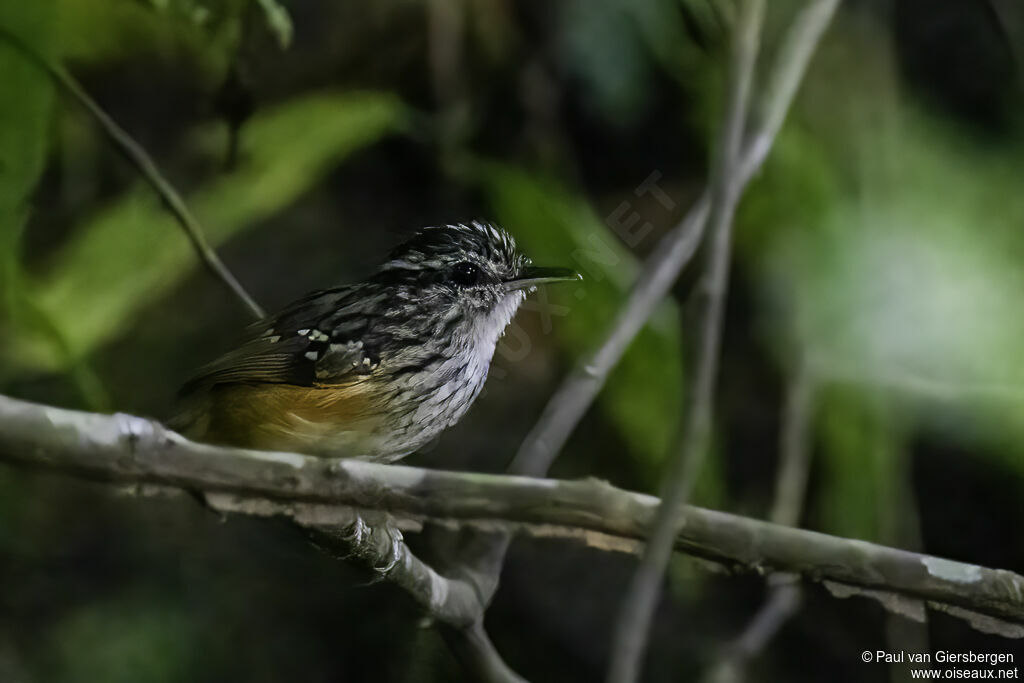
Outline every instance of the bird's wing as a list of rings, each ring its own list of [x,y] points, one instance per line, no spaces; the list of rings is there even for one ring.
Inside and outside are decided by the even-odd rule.
[[[238,383],[282,383],[299,386],[313,386],[319,384],[343,384],[369,374],[377,365],[379,357],[358,338],[360,332],[373,325],[374,306],[368,304],[365,291],[356,285],[317,292],[291,304],[275,316],[254,325],[243,343],[202,368],[183,388],[181,394],[187,395],[216,385]]]

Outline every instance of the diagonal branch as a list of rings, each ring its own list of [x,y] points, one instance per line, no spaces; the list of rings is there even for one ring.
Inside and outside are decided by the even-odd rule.
[[[431,470],[405,466],[218,447],[192,442],[148,419],[122,414],[104,415],[45,406],[0,396],[0,460],[96,480],[165,486],[226,496],[264,500],[287,509],[312,505],[321,515],[339,507],[386,511],[408,520],[436,519],[471,525],[478,529],[572,537],[601,536],[606,550],[615,548],[611,538],[641,541],[647,537],[660,502],[656,497],[621,490],[597,480],[564,481]],[[1004,635],[1024,636],[1024,577],[1013,573],[784,526],[725,513],[688,506],[680,510],[676,549],[738,570],[795,572],[811,580],[908,596],[968,618],[981,619]],[[448,603],[465,595],[437,590],[438,603],[418,594],[417,600],[434,614],[461,613]],[[313,522],[336,526],[336,518],[313,517]],[[424,590],[411,582],[402,586],[414,594]],[[618,546],[632,552],[637,544],[626,542]],[[239,502],[237,512],[256,512]],[[262,507],[258,515],[274,511]]]
[[[705,305],[699,327],[692,393],[688,396],[679,436],[680,442],[663,489],[663,497],[649,542],[626,593],[614,636],[608,682],[627,683],[638,679],[663,576],[672,553],[679,511],[689,497],[706,452],[717,373],[730,267],[733,217],[743,189],[739,175],[740,151],[747,123],[748,100],[751,92],[764,12],[764,0],[744,0],[741,4],[733,39],[731,77],[726,113],[711,186],[709,267],[702,284]]]
[[[711,195],[705,190],[678,226],[665,237],[646,264],[629,297],[603,340],[566,379],[548,402],[536,425],[527,436],[507,470],[511,473],[543,477],[600,391],[608,376],[691,258],[702,240],[709,213]],[[769,75],[761,106],[762,114],[744,146],[738,181],[745,185],[762,165],[779,131],[814,51],[838,4],[838,0],[809,0],[808,4],[800,10],[784,39],[782,47]],[[498,534],[491,542],[496,554],[485,562],[470,562],[476,576],[489,576],[482,589],[487,603],[493,594],[510,536]]]
[[[420,560],[402,543],[397,546],[397,563],[388,573],[388,579],[409,591],[431,615],[448,625],[446,632],[449,642],[460,644],[452,647],[469,672],[479,680],[497,683],[521,683],[521,679],[501,659],[482,626],[484,606],[476,584],[465,580],[446,579]],[[110,141],[135,167],[161,198],[164,205],[181,226],[196,252],[212,274],[223,282],[258,320],[265,317],[265,312],[238,281],[206,240],[204,232],[180,195],[161,173],[148,153],[100,107],[69,72],[40,55],[16,36],[0,28],[0,35],[60,85],[88,111]],[[379,527],[365,527],[366,539],[338,537],[335,527],[325,528],[300,518],[303,511],[290,507],[276,512],[289,516],[313,535],[325,550],[377,567],[393,558],[378,541],[384,535]],[[234,504],[261,510],[270,515],[275,507],[267,501],[222,501],[217,509],[229,512]],[[362,523],[357,516],[351,524]]]
[[[149,154],[90,96],[76,79],[63,67],[50,61],[8,30],[0,27],[0,37],[14,47],[58,84],[91,115],[111,143],[139,172],[160,198],[164,205],[179,224],[207,269],[227,286],[257,320],[263,318],[266,314],[230,271],[207,241],[203,229],[173,185],[164,177]]]
[[[287,517],[306,532],[313,544],[334,557],[354,562],[386,578],[407,592],[422,609],[433,618],[456,629],[467,627],[479,622],[483,618],[484,608],[472,583],[459,578],[444,576],[415,556],[395,530],[388,531],[388,521],[382,518],[369,525],[366,520],[367,511],[344,505],[295,502],[268,496],[237,492],[214,491],[206,486],[188,487],[202,493],[206,504],[217,512],[264,517]]]
[[[588,355],[564,381],[548,401],[540,418],[526,438],[508,468],[510,473],[543,477],[561,451],[573,431],[598,395],[610,374],[671,288],[682,269],[692,258],[702,239],[710,205],[708,194],[703,193],[680,224],[665,236],[649,258],[640,276],[600,345]]]
[[[545,474],[633,341],[670,289],[701,243],[709,216],[710,194],[704,191],[679,225],[666,235],[647,261],[627,300],[599,345],[587,355],[550,398],[539,420],[524,441],[509,468],[510,473],[540,476]],[[748,183],[761,167],[772,147],[813,54],[838,5],[839,0],[809,0],[796,16],[783,41],[779,54],[767,79],[756,127],[745,139],[736,182],[741,185]]]
[[[526,683],[526,681],[507,666],[500,656],[483,627],[482,622],[478,621],[463,629],[442,628],[442,635],[448,643],[453,652],[466,670],[474,674],[474,680],[499,683]]]

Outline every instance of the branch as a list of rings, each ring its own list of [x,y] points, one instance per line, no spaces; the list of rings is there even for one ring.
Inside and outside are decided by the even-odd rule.
[[[446,579],[416,558],[403,543],[398,546],[398,563],[388,574],[390,579],[411,593],[430,614],[449,625],[448,639],[464,664],[477,679],[497,683],[516,683],[522,680],[503,662],[481,626],[484,605],[474,584]],[[17,37],[0,27],[0,37],[4,38],[59,84],[89,112],[111,142],[136,168],[161,198],[164,205],[180,224],[195,250],[209,270],[236,295],[257,320],[265,317],[265,313],[229,270],[206,240],[202,228],[174,187],[165,179],[148,153],[96,103],[72,75],[61,66],[50,62]],[[336,529],[323,529],[297,518],[293,510],[278,510],[278,514],[286,514],[315,535],[325,549],[375,567],[390,561],[389,549],[372,540],[387,535],[377,527],[361,529],[366,537],[343,538],[334,533]],[[273,509],[267,503],[256,501],[256,506],[265,511]],[[231,504],[221,501],[221,510],[230,510]],[[346,528],[363,521],[357,518]]]
[[[387,525],[367,527],[352,510],[340,536],[337,527],[323,527],[302,517],[308,510],[291,506],[281,509],[267,501],[253,500],[227,501],[221,499],[215,507],[222,511],[232,511],[235,506],[243,506],[252,514],[285,514],[307,530],[325,550],[349,559],[355,559],[373,568],[392,563],[392,549],[397,555],[397,560],[387,573],[389,579],[409,592],[429,614],[450,626],[446,635],[467,670],[479,680],[497,683],[521,683],[521,679],[503,662],[481,626],[485,605],[475,583],[447,579],[416,558],[402,542],[395,549],[380,540],[386,535]],[[0,37],[4,38],[59,84],[89,112],[111,142],[136,168],[161,198],[165,206],[182,227],[195,250],[209,270],[230,289],[258,320],[266,314],[229,270],[206,240],[202,228],[174,187],[165,179],[148,153],[96,103],[72,75],[61,66],[50,62],[14,35],[0,27]],[[352,536],[348,535],[353,528],[361,533]]]
[[[785,400],[783,408],[779,441],[780,461],[770,519],[773,523],[797,527],[804,507],[810,463],[812,434],[818,381],[806,364],[802,361],[793,372],[787,383]]]
[[[744,154],[740,164],[738,182],[743,186],[757,174],[769,153],[788,113],[789,109],[813,55],[839,4],[839,0],[807,0],[794,19],[784,38],[774,67],[769,74],[763,96],[760,101],[757,128],[746,137]]]
[[[789,526],[797,526],[804,506],[811,452],[811,441],[817,381],[802,358],[788,381],[781,423],[779,442],[780,459],[770,520],[774,523]],[[738,683],[744,679],[744,670],[750,660],[757,656],[784,625],[799,610],[802,600],[802,588],[796,575],[779,573],[769,577],[769,595],[739,636],[726,647],[705,678],[708,683]]]
[[[508,469],[509,473],[536,476],[544,475],[606,382],[608,376],[674,283],[682,269],[693,256],[702,239],[710,205],[709,197],[705,191],[680,224],[665,236],[652,253],[631,292],[601,344],[583,360],[552,395],[537,423],[525,439]]]
[[[733,42],[732,80],[715,173],[712,180],[710,219],[711,240],[708,271],[703,281],[706,306],[699,324],[699,338],[695,361],[696,370],[678,438],[679,448],[666,481],[664,498],[644,555],[627,591],[614,639],[609,682],[625,682],[637,680],[652,618],[678,526],[679,509],[686,504],[703,463],[710,427],[730,266],[733,216],[744,188],[763,163],[779,131],[811,57],[838,4],[838,0],[813,0],[798,16],[785,39],[765,93],[759,125],[752,134],[746,135],[748,101],[764,12],[764,0],[746,0],[741,5]]]
[[[408,548],[386,518],[365,523],[368,512],[328,506],[299,506],[300,514],[294,514],[294,505],[288,515],[308,532],[316,545],[342,560],[356,560],[409,593],[424,611],[440,624],[442,634],[455,655],[472,679],[488,683],[526,683],[504,661],[491,641],[483,626],[485,608],[473,577],[455,578],[445,577],[417,558]],[[392,534],[397,534],[399,541],[394,547]],[[217,509],[223,511],[224,507],[217,503]],[[343,522],[338,525],[339,512]]]
[[[210,272],[224,283],[257,320],[265,317],[265,313],[234,276],[205,239],[204,232],[198,221],[191,213],[181,196],[162,174],[149,154],[88,94],[77,80],[63,67],[50,61],[8,30],[0,27],[0,37],[14,47],[58,84],[89,113],[115,148],[122,153],[160,197],[164,205],[181,226],[196,252]]]
[[[628,683],[638,679],[663,576],[671,556],[678,523],[678,510],[686,503],[703,461],[710,427],[730,267],[733,217],[743,189],[742,181],[737,173],[747,118],[748,103],[759,46],[765,0],[744,0],[741,4],[733,37],[731,77],[726,113],[711,188],[709,267],[701,285],[707,302],[700,322],[692,392],[688,397],[679,435],[680,442],[663,490],[663,497],[649,542],[624,598],[612,645],[611,663],[607,680],[611,683]]]
[[[776,574],[769,578],[771,589],[768,598],[736,639],[729,644],[721,658],[702,680],[706,683],[741,683],[744,679],[744,668],[749,661],[760,653],[779,630],[799,609],[802,601],[802,591],[797,579],[789,574]]]
[[[602,388],[608,376],[694,254],[703,237],[711,202],[709,192],[704,191],[682,222],[665,237],[654,251],[604,339],[563,382],[547,403],[538,421],[526,438],[508,468],[509,473],[543,477]],[[743,184],[749,181],[761,166],[782,124],[814,49],[838,4],[838,0],[813,0],[800,11],[786,37],[785,43],[775,64],[764,95],[763,115],[744,149],[739,176]],[[476,575],[491,574],[484,602],[490,600],[509,540],[507,535],[494,541],[500,559],[486,566],[474,565]]]
[[[339,559],[353,561],[381,575],[407,592],[422,609],[433,618],[457,629],[470,627],[483,619],[484,608],[473,585],[465,580],[443,576],[413,554],[396,530],[388,530],[388,520],[381,514],[377,520],[366,511],[343,505],[286,501],[275,497],[217,490],[198,484],[186,488],[203,493],[206,504],[218,512],[264,517],[277,516],[289,518],[307,532],[311,541],[321,549]]]
[[[545,474],[633,341],[670,289],[701,243],[709,216],[710,194],[704,191],[679,225],[667,234],[653,251],[628,297],[602,341],[563,382],[549,400],[539,420],[524,441],[508,469],[510,473],[540,476]],[[811,0],[799,12],[788,32],[765,89],[757,126],[746,139],[737,176],[737,183],[744,186],[757,173],[770,151],[816,47],[840,0]]]
[[[480,622],[466,629],[454,630],[446,627],[442,629],[442,635],[465,669],[474,674],[474,680],[501,683],[526,683],[526,681],[508,667],[501,658]]]
[[[192,442],[148,419],[123,414],[103,415],[46,406],[0,396],[0,461],[47,468],[63,474],[107,481],[157,485],[267,500],[282,507],[302,504],[387,511],[408,519],[454,520],[486,530],[522,530],[559,536],[592,533],[640,542],[648,536],[659,502],[656,497],[625,491],[595,480],[561,481],[502,475],[451,472],[350,460],[332,460],[295,454],[225,448]],[[813,580],[894,593],[929,601],[961,614],[966,610],[981,618],[1003,620],[1024,635],[1024,576],[781,525],[689,506],[680,510],[676,549],[741,571],[793,571]],[[453,597],[437,590],[445,610]],[[428,598],[417,597],[421,605],[435,604]]]

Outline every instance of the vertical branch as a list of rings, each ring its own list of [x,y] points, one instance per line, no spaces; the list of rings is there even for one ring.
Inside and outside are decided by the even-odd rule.
[[[780,463],[770,520],[774,523],[789,526],[798,526],[801,513],[805,503],[807,482],[809,471],[814,405],[816,401],[817,383],[806,363],[802,363],[795,371],[788,383],[780,430]]]
[[[431,84],[434,96],[437,115],[437,134],[442,153],[447,155],[457,149],[465,136],[465,128],[469,121],[469,103],[466,97],[466,88],[463,58],[468,7],[465,0],[428,0],[425,4],[427,24],[428,56]]]
[[[640,566],[629,587],[615,635],[609,681],[614,682],[636,680],[662,576],[669,557],[672,536],[677,526],[679,511],[687,499],[700,468],[709,426],[724,300],[727,289],[732,214],[743,187],[756,174],[771,148],[814,51],[838,5],[838,0],[810,0],[797,15],[783,42],[775,65],[770,74],[757,127],[746,136],[743,155],[730,155],[732,141],[727,127],[719,158],[718,175],[712,189],[712,203],[721,202],[721,209],[712,209],[712,243],[707,285],[708,306],[703,318],[696,362],[697,370],[682,429],[678,435],[679,453],[673,464],[651,537]],[[736,103],[742,91],[743,50],[756,51],[759,23],[759,8],[745,2],[736,34],[732,103]],[[743,120],[744,112],[729,108],[730,121]]]
[[[509,473],[542,476],[546,473],[576,426],[602,388],[608,375],[621,359],[626,350],[700,244],[708,218],[711,201],[709,192],[705,191],[680,224],[667,235],[651,257],[608,333],[596,348],[563,383],[549,401],[536,425],[528,435],[508,468]],[[814,51],[837,8],[839,0],[808,0],[807,4],[800,9],[786,35],[767,81],[757,127],[746,139],[737,182],[742,185],[748,182],[762,165],[780,129]],[[472,566],[481,573],[493,572],[485,601],[489,601],[496,585],[495,576],[501,565],[500,560],[489,569],[478,562]],[[497,544],[503,556],[510,540],[506,534]]]
[[[479,616],[473,623],[462,627],[449,624],[441,624],[442,635],[449,648],[473,679],[490,683],[522,683],[523,679],[505,664],[486,632],[483,623],[483,615],[497,588],[501,565],[511,540],[511,533],[507,530],[487,532],[466,530],[456,532],[438,527],[427,526],[424,530],[425,540],[432,546],[437,557],[453,562],[456,566],[445,572],[460,577],[460,583],[470,584],[481,605]]]
[[[696,251],[702,240],[709,213],[710,197],[706,190],[691,208],[681,223],[666,235],[650,257],[629,296],[603,340],[566,379],[549,400],[539,420],[524,441],[508,469],[510,473],[540,476],[546,472],[604,385],[608,376]],[[737,182],[744,185],[755,175],[767,156],[782,125],[812,55],[839,4],[839,0],[809,0],[796,16],[787,34],[766,85],[757,129],[746,139]]]
[[[702,285],[706,303],[700,325],[694,382],[687,404],[679,437],[680,443],[664,488],[654,527],[639,566],[627,591],[615,632],[608,678],[609,683],[626,683],[637,680],[663,575],[672,551],[673,540],[677,530],[679,513],[688,498],[703,460],[710,424],[729,275],[733,215],[742,189],[736,169],[746,125],[748,106],[764,13],[764,0],[743,0],[734,30],[726,122],[722,132],[711,190],[709,267]]]
[[[798,11],[780,47],[774,69],[769,73],[758,113],[758,126],[745,140],[745,153],[740,166],[739,175],[742,183],[746,183],[757,173],[771,149],[788,113],[790,107],[812,57],[841,0],[807,0],[806,4]]]
[[[992,16],[1007,47],[1013,56],[1016,66],[1018,86],[1024,88],[1024,11],[1020,3],[1012,0],[988,0],[987,7]]]
[[[870,443],[876,465],[873,469],[876,515],[878,520],[877,541],[919,553],[923,545],[918,508],[912,480],[911,460],[906,441],[906,426],[895,407],[892,392],[871,387],[866,391],[873,437]],[[907,604],[917,616],[908,619],[907,614],[886,610],[883,629],[887,648],[893,651],[929,652],[926,602],[909,598]],[[904,663],[889,665],[889,680],[893,682],[911,680],[910,666]]]
[[[773,523],[797,527],[805,499],[811,452],[811,439],[817,383],[806,363],[802,363],[789,380],[781,418],[780,439],[780,459],[771,517]],[[708,683],[737,683],[743,680],[744,668],[751,659],[758,655],[782,627],[799,610],[802,591],[797,574],[779,573],[769,577],[769,596],[737,638],[726,647],[723,654],[704,679]]]
[[[464,88],[461,70],[463,39],[466,8],[463,4],[463,0],[430,0],[426,3],[428,38],[428,53],[431,79],[436,105],[440,108],[447,106],[463,95]]]
[[[782,627],[799,609],[802,598],[802,591],[797,574],[780,573],[771,575],[768,580],[770,591],[767,599],[740,634],[729,646],[726,654],[705,679],[706,683],[740,683],[745,680],[744,670],[749,661],[759,654]]]
[[[700,244],[708,218],[711,200],[709,192],[705,191],[680,224],[665,237],[648,262],[611,328],[597,347],[562,384],[548,402],[541,417],[526,438],[508,469],[508,473],[535,476],[544,475],[603,386],[607,378]],[[758,126],[746,139],[738,177],[738,184],[745,184],[760,169],[780,129],[815,49],[840,0],[809,0],[798,12],[784,39],[765,88]],[[500,533],[492,542],[496,555],[483,561],[475,554],[464,555],[457,549],[448,551],[463,562],[464,568],[475,576],[484,602],[489,602],[497,585],[497,579],[510,539],[509,533]]]

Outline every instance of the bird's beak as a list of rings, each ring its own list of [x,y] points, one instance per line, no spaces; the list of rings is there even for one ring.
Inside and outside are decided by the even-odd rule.
[[[552,283],[578,281],[583,279],[579,273],[571,269],[562,268],[528,267],[523,269],[517,278],[504,282],[505,290],[509,292],[532,288],[540,285]]]

